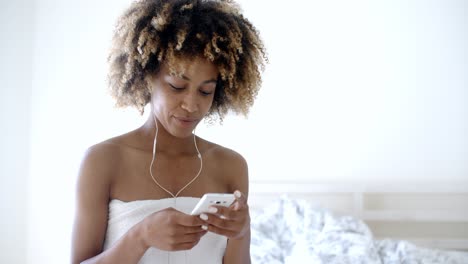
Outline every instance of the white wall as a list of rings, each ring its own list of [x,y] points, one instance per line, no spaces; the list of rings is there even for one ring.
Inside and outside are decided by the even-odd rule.
[[[229,141],[248,156],[253,180],[300,180],[320,183],[367,182],[468,182],[468,172],[468,25],[467,20],[468,2],[462,0],[440,1],[313,1],[291,0],[286,5],[281,1],[242,1],[248,17],[252,18],[263,34],[271,56],[271,64],[267,70],[264,88],[245,129],[240,131],[241,136]],[[245,138],[255,138],[256,145],[249,142]],[[224,142],[230,140],[226,135]]]
[[[1,203],[0,208],[1,213],[0,224],[0,263],[25,263],[27,210],[27,180],[29,172],[31,120],[31,109],[32,41],[33,1],[23,0],[19,1],[0,1],[0,31],[1,35],[0,50],[0,138],[0,199]]]
[[[252,181],[305,181],[319,183],[389,182],[412,183],[422,182],[467,184],[468,162],[468,88],[468,25],[466,21],[467,3],[461,0],[439,1],[322,1],[290,0],[286,6],[283,1],[240,1],[246,14],[261,31],[270,55],[263,88],[249,118],[227,117],[224,126],[200,127],[197,131],[200,135],[241,152],[249,162]],[[66,1],[36,0],[34,10],[31,2],[1,2],[1,21],[18,21],[13,27],[19,29],[34,29],[34,33],[2,34],[2,40],[15,35],[16,42],[1,41],[2,69],[2,130],[2,197],[4,201],[12,199],[18,202],[2,204],[12,219],[2,218],[2,227],[8,231],[0,240],[16,263],[24,262],[19,252],[24,252],[24,243],[11,244],[11,237],[24,237],[26,172],[30,171],[28,182],[28,225],[27,243],[28,263],[63,263],[68,261],[75,177],[80,157],[87,146],[138,126],[145,119],[132,110],[115,110],[111,99],[106,92],[106,58],[114,21],[129,1]],[[28,164],[29,142],[31,158],[29,170],[21,164]],[[2,32],[10,29],[10,24],[2,22]],[[28,41],[19,41],[24,35]]]
[[[74,184],[81,156],[88,146],[127,129],[138,125],[141,121],[133,111],[130,119],[123,110],[114,112],[113,103],[106,90],[106,60],[114,23],[122,10],[122,6],[130,1],[70,1],[38,0],[36,11],[36,28],[34,46],[35,61],[33,67],[33,98],[31,159],[31,172],[29,184],[29,209],[30,215],[28,239],[28,263],[65,263],[69,261],[71,228],[74,209]]]

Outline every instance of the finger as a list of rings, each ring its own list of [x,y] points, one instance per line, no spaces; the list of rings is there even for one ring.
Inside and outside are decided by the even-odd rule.
[[[228,219],[223,219],[215,215],[213,215],[203,214],[199,217],[205,221],[205,227],[208,223],[208,225],[212,225],[222,229],[233,231],[240,229],[242,227],[240,221],[235,221]]]
[[[246,218],[248,214],[248,207],[241,207],[237,210],[235,210],[235,208],[228,207],[230,208],[218,206],[213,206],[216,210],[216,212],[212,211],[213,213],[221,218],[231,220],[242,220]]]
[[[235,201],[229,208],[234,211],[238,211],[248,208],[248,205],[245,204],[241,202],[237,201]]]
[[[167,226],[164,230],[165,234],[173,238],[173,243],[179,242],[180,239],[177,239],[186,235],[192,235],[192,234],[196,235],[200,233],[202,233],[206,230],[203,230],[202,225],[194,227],[189,227],[181,225],[177,225]]]
[[[181,234],[173,233],[166,237],[165,240],[169,247],[173,248],[177,245],[184,243],[191,243],[199,241],[207,232],[206,230],[202,230],[201,232],[188,234]]]
[[[182,243],[189,243],[198,241],[202,237],[207,233],[207,231],[202,229],[202,231],[200,232],[188,234],[185,234],[177,237],[177,241],[175,243],[179,244]]]
[[[234,193],[234,195],[236,199],[236,201],[240,203],[242,205],[248,206],[247,205],[247,199],[246,197],[241,191],[237,190]]]
[[[236,199],[235,201],[229,208],[236,211],[244,208],[248,208],[247,199],[245,195],[241,192],[238,190],[237,189],[234,193],[234,195]]]
[[[231,219],[235,218],[235,212],[233,211],[229,208],[221,206],[211,206],[209,209],[209,213],[213,214],[211,215],[216,215],[222,218],[227,219]],[[201,218],[202,220],[204,219],[202,218]]]
[[[220,228],[216,226],[212,225],[207,225],[207,231],[208,231],[221,235],[225,236],[229,238],[235,237],[237,234],[237,232],[231,230]]]
[[[183,230],[182,234],[190,234],[204,232],[202,226],[204,223],[202,225],[198,226],[180,226],[181,230]]]
[[[188,227],[200,227],[203,223],[203,221],[197,216],[188,215],[180,212],[177,216],[177,219],[174,219],[177,224]]]

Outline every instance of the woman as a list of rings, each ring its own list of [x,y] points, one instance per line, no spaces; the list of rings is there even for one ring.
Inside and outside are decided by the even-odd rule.
[[[234,151],[197,137],[193,131],[203,118],[222,119],[228,111],[246,114],[253,103],[261,83],[260,70],[267,58],[257,31],[231,1],[186,0],[182,1],[144,0],[133,3],[118,21],[109,60],[111,68],[109,76],[111,92],[119,106],[134,106],[143,114],[145,106],[150,105],[151,113],[147,121],[139,128],[90,147],[84,156],[78,177],[76,213],[72,247],[72,263],[250,263],[250,221],[247,201],[248,187],[247,163],[242,156]],[[236,201],[229,207],[213,207],[208,215],[193,216],[189,214],[204,193],[235,193]]]

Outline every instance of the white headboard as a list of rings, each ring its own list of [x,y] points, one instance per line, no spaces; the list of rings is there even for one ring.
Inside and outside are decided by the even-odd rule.
[[[282,195],[287,195],[292,198],[304,199],[315,205],[332,210],[337,214],[350,215],[357,217],[365,221],[373,232],[376,239],[389,238],[408,240],[418,245],[433,248],[460,250],[468,250],[468,185],[407,185],[403,186],[375,185],[322,185],[303,182],[250,182],[249,206],[254,210],[260,209],[278,199]]]

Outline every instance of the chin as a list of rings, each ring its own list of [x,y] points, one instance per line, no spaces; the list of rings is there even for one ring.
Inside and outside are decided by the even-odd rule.
[[[193,131],[194,131],[197,126],[199,122],[188,124],[187,123],[175,122],[173,125],[172,134],[177,137],[182,138],[192,136]]]

